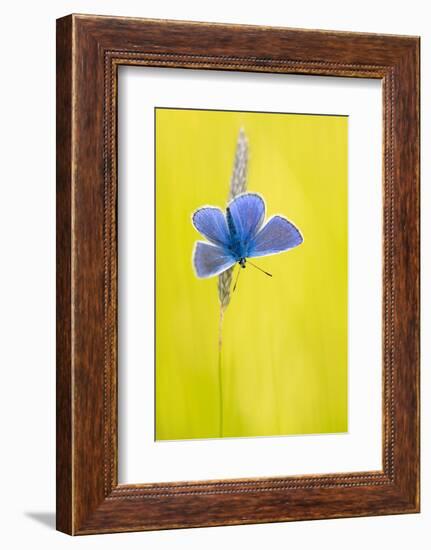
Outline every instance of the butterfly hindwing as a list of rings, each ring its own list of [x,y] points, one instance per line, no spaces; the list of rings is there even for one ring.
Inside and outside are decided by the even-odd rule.
[[[253,193],[246,193],[241,195],[240,195],[231,201],[228,207],[237,235],[238,240],[244,243],[249,242],[257,233],[262,225],[265,214],[265,203],[263,199],[260,195]]]
[[[300,232],[295,225],[285,218],[277,215],[272,217],[257,234],[250,243],[248,253],[248,257],[255,257],[276,254],[288,250],[297,246],[303,242],[303,238]]]
[[[192,223],[197,230],[213,244],[225,246],[229,244],[230,237],[226,219],[223,213],[219,208],[213,207],[202,207],[194,212],[192,219]]]
[[[193,263],[196,273],[199,278],[206,278],[218,275],[235,264],[235,260],[232,255],[221,247],[199,241],[195,245],[193,256]]]

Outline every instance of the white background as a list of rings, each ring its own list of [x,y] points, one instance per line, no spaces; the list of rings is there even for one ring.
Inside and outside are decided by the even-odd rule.
[[[31,547],[49,549],[76,548],[183,548],[192,549],[242,546],[252,548],[356,549],[384,547],[426,549],[430,542],[425,538],[431,522],[430,432],[431,404],[430,378],[431,342],[426,336],[422,344],[423,427],[422,450],[422,515],[333,520],[327,521],[83,537],[74,539],[53,531],[55,491],[54,483],[55,341],[54,273],[55,251],[55,18],[73,12],[155,17],[359,31],[413,34],[422,35],[422,151],[431,151],[431,121],[429,108],[431,51],[428,3],[417,0],[376,2],[371,0],[349,3],[339,0],[288,2],[269,0],[263,3],[225,0],[208,3],[196,0],[144,2],[128,0],[27,2],[17,1],[4,4],[2,14],[2,80],[0,108],[1,162],[0,238],[2,254],[0,294],[2,382],[0,386],[1,458],[1,544],[8,549]],[[424,154],[422,173],[422,333],[428,335],[431,329],[431,211],[430,166]]]
[[[119,480],[123,483],[196,480],[375,470],[382,470],[381,447],[381,386],[382,374],[381,359],[382,197],[381,184],[382,88],[379,80],[231,73],[216,71],[192,71],[136,67],[121,67],[119,75],[119,378]],[[154,289],[153,270],[148,267],[148,259],[154,256],[154,221],[152,187],[143,183],[154,181],[154,105],[182,107],[280,112],[287,109],[296,113],[348,114],[349,228],[349,321],[348,378],[349,382],[348,433],[285,437],[233,438],[181,441],[154,441]],[[364,225],[364,211],[368,221]]]

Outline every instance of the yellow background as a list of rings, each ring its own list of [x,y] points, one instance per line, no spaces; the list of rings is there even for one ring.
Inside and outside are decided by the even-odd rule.
[[[347,427],[347,117],[190,110],[156,109],[156,440],[346,432]],[[195,276],[192,266],[192,252],[195,241],[202,238],[191,225],[191,212],[204,205],[226,206],[238,132],[242,126],[249,141],[248,191],[259,192],[266,200],[267,217],[279,213],[294,221],[304,236],[304,244],[283,254],[255,259],[256,263],[273,274],[272,280],[249,265],[243,272],[224,317],[222,358],[223,430],[221,435],[218,372],[218,336],[219,306],[216,277],[202,281]]]

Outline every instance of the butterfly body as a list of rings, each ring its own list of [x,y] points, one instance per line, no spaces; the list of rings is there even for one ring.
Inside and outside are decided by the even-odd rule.
[[[288,250],[297,246],[303,242],[302,235],[293,223],[282,216],[273,216],[264,225],[265,209],[265,203],[262,197],[255,193],[244,193],[234,198],[229,204],[224,214],[219,208],[209,206],[197,209],[192,216],[192,222],[195,228],[206,238],[208,242],[200,241],[196,243],[193,255],[193,263],[197,277],[206,278],[218,275],[238,263],[242,268],[246,267],[247,258],[277,254]]]
[[[230,242],[228,248],[231,252],[235,258],[237,262],[240,262],[246,258],[247,254],[247,243],[241,240],[240,236],[236,227],[229,207],[227,207],[226,212],[226,218],[228,226],[230,238]]]

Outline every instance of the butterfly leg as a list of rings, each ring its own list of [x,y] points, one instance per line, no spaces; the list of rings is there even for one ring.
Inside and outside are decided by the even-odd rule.
[[[237,286],[238,280],[239,280],[239,276],[241,272],[241,268],[239,268],[237,274],[234,285],[233,289],[233,293],[234,292]]]

